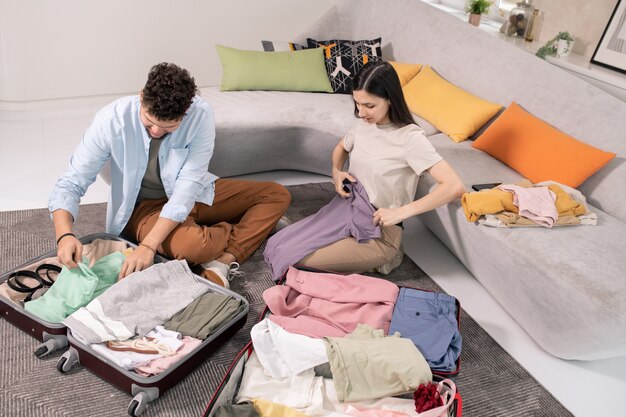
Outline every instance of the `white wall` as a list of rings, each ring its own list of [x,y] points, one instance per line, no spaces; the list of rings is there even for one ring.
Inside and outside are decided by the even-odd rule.
[[[590,59],[597,45],[618,0],[536,0],[532,3],[545,14],[538,40],[543,44],[555,36],[561,31],[567,31],[575,37],[574,51]]]
[[[221,81],[221,66],[214,47],[215,42],[238,48],[261,50],[260,40],[290,40],[299,34],[332,6],[337,0],[317,0],[313,2],[282,0],[231,0],[227,1],[193,0],[168,1],[164,0],[110,0],[104,1],[82,0],[0,0],[0,102],[24,102],[49,99],[116,94],[135,92],[143,86],[149,68],[157,62],[166,61],[174,62],[190,71],[199,86],[216,85]]]

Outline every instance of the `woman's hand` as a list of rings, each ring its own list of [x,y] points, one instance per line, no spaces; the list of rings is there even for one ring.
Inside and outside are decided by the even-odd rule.
[[[123,264],[119,275],[118,280],[122,279],[134,272],[143,270],[151,266],[154,261],[155,251],[150,248],[150,247],[140,244],[126,259]]]
[[[385,227],[398,224],[407,218],[404,207],[398,207],[400,208],[388,209],[382,208],[375,211],[373,218],[373,223],[382,227]]]
[[[349,180],[352,184],[357,180],[348,173],[344,171],[333,170],[333,184],[334,182],[336,192],[343,198],[346,198],[350,196],[350,193],[345,192],[343,189],[344,185],[343,183],[344,179]]]
[[[64,265],[70,269],[76,268],[78,263],[82,258],[83,245],[76,237],[72,236],[66,236],[59,241],[57,249],[57,255],[59,260],[62,265]]]

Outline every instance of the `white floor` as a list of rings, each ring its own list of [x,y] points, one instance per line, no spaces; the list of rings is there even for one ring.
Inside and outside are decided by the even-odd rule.
[[[464,309],[501,345],[575,415],[581,417],[614,416],[626,416],[626,411],[619,402],[626,393],[626,357],[590,362],[563,361],[547,354],[539,348],[442,244],[416,219],[405,221],[405,252],[445,290],[459,299]],[[9,110],[0,111],[0,139],[2,146],[0,157],[0,211],[46,207],[48,194],[57,178],[65,168],[72,151],[98,108],[110,101],[112,97],[101,97],[87,100],[44,102],[23,107],[14,106]],[[247,178],[276,180],[284,184],[292,184],[329,180],[323,176],[292,172],[277,171],[249,176]],[[99,177],[82,201],[88,203],[107,201],[108,187]]]

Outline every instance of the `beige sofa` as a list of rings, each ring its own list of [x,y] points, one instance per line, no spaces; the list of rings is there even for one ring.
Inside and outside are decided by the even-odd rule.
[[[598,226],[545,229],[498,229],[467,222],[459,201],[423,215],[420,219],[461,261],[504,308],[546,351],[560,358],[588,360],[626,355],[626,205],[623,198],[626,182],[626,104],[591,85],[538,58],[418,0],[342,0],[294,42],[303,42],[307,36],[319,39],[369,39],[382,36],[384,58],[402,62],[429,64],[447,80],[480,97],[506,106],[515,100],[531,113],[567,133],[598,148],[616,153],[617,157],[579,187],[598,216]],[[206,88],[201,93],[214,105],[217,125],[216,147],[210,170],[218,175],[225,176],[279,169],[292,169],[329,174],[331,150],[353,120],[351,96],[309,93],[263,92],[220,92],[218,88]],[[428,137],[440,153],[460,174],[468,188],[475,183],[519,181],[522,176],[490,156],[471,147],[471,141],[456,143],[427,123],[423,123]],[[427,193],[435,182],[424,174],[418,190],[418,197]]]

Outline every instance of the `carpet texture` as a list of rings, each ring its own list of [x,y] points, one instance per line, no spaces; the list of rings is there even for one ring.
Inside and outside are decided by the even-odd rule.
[[[125,416],[131,396],[104,382],[79,365],[66,374],[61,374],[55,369],[56,361],[63,352],[56,352],[44,359],[37,359],[33,354],[39,342],[0,319],[0,416],[24,417],[47,416]],[[463,417],[568,416],[572,415],[523,368],[509,355],[467,314],[461,313],[461,330],[463,341],[460,372],[454,379],[463,397]],[[247,275],[231,282],[231,289],[245,296],[250,301],[250,311],[246,325],[197,369],[147,407],[144,416],[200,416],[235,356],[249,340],[249,331],[259,318],[263,308],[262,292],[273,284],[269,271],[263,260],[261,247],[241,268]],[[47,209],[0,212],[0,271],[5,272],[54,248],[54,233]],[[313,213],[333,197],[334,192],[329,183],[288,186],[292,194],[292,204],[287,215],[293,221]],[[402,264],[386,278],[398,284],[437,291],[443,291],[406,256]],[[82,205],[75,231],[78,236],[104,231],[105,204]]]

